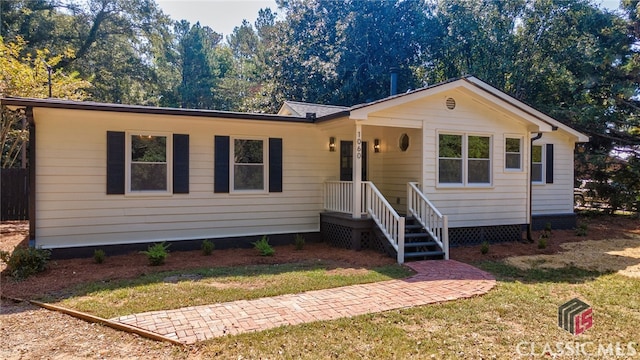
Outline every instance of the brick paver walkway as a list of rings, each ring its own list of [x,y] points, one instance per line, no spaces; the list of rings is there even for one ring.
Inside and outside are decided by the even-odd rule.
[[[137,327],[189,344],[225,335],[264,330],[284,325],[294,325],[308,322],[330,320],[334,319],[440,302],[484,294],[496,285],[495,279],[491,275],[472,266],[451,260],[431,260],[407,263],[417,273],[406,279],[394,280],[329,289],[250,300],[244,300],[163,311],[156,311],[119,317],[111,320]]]

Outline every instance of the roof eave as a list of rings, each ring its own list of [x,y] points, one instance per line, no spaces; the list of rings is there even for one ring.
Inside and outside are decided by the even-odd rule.
[[[108,104],[87,102],[80,102],[55,99],[43,99],[11,97],[1,97],[0,104],[11,107],[35,107],[61,109],[68,109],[94,111],[101,111],[131,113],[138,113],[160,115],[176,115],[196,117],[221,118],[251,120],[274,121],[304,123],[314,123],[313,119],[309,119],[302,117],[268,114],[231,112],[225,111],[190,109],[153,107],[134,105]]]

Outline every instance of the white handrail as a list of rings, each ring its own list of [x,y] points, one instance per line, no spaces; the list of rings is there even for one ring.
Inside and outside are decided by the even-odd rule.
[[[366,198],[367,212],[378,226],[384,235],[397,252],[397,262],[401,265],[404,261],[405,223],[405,218],[400,216],[371,181],[363,182],[366,190],[364,198]]]
[[[407,186],[407,212],[412,216],[421,224],[434,240],[443,250],[445,254],[445,259],[449,260],[448,216],[443,216],[418,187],[418,183],[414,182],[410,182]]]
[[[368,214],[372,218],[383,234],[397,252],[397,260],[401,265],[404,261],[405,223],[405,218],[398,214],[372,182],[365,180],[362,184],[362,198],[359,210],[361,214]],[[346,213],[353,213],[353,182],[349,181],[327,181],[325,184],[325,197],[324,206],[325,210]]]

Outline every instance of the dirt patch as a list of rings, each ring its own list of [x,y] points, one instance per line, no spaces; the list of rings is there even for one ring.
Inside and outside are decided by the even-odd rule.
[[[347,276],[360,275],[364,275],[368,274],[369,270],[364,268],[334,268],[336,269],[327,270],[326,273],[330,275],[336,275],[341,276],[339,275]]]
[[[504,260],[508,264],[522,269],[541,268],[550,268],[555,269],[573,266],[584,269],[602,272],[617,272],[626,276],[640,278],[640,235],[630,239],[618,239],[592,240],[580,242],[566,243],[560,245],[564,251],[558,254],[546,255],[535,255],[511,257]]]
[[[19,244],[26,246],[28,241],[27,239],[29,228],[28,222],[24,221],[8,221],[0,223],[0,250],[11,252]],[[4,270],[5,264],[0,261],[0,271]]]
[[[183,349],[167,344],[145,339],[138,336],[116,330],[97,324],[90,323],[59,313],[43,309],[24,303],[18,303],[2,300],[0,307],[0,358],[9,360],[26,359],[79,359],[83,358],[106,359],[160,359],[183,358],[189,357],[191,351],[188,347]]]

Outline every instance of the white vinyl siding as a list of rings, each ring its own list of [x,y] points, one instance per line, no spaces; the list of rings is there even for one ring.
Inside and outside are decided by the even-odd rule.
[[[327,139],[315,124],[280,123],[154,115],[35,108],[34,113],[37,125],[37,234],[36,245],[44,248],[106,245],[156,241],[313,232],[319,231],[319,214],[323,207],[323,184],[334,167],[328,154]],[[127,131],[127,129],[144,129],[158,133],[188,134],[190,138],[190,194],[151,195],[141,196],[106,195],[106,131]],[[282,138],[285,151],[283,155],[283,193],[235,195],[214,193],[214,135],[242,137]]]
[[[517,136],[526,139],[529,132],[527,126],[513,115],[488,106],[475,100],[464,91],[451,91],[382,111],[369,116],[368,122],[380,123],[384,119],[398,127],[405,126],[400,132],[408,130],[422,132],[420,159],[416,164],[422,168],[417,180],[426,195],[442,213],[448,215],[450,227],[458,227],[524,224],[528,222],[528,175],[527,171],[513,172],[505,172],[505,137]],[[438,179],[438,136],[440,134],[465,134],[491,137],[491,185],[465,187],[440,185]],[[456,99],[456,109],[447,110],[444,100],[449,97]],[[415,130],[406,128],[414,126],[418,121],[424,129]],[[523,158],[527,158],[529,154],[528,147],[523,146]],[[383,142],[387,139],[385,127]],[[385,161],[385,175],[387,167],[389,163]],[[363,127],[366,135],[367,127]]]
[[[532,186],[532,211],[534,215],[569,214],[574,212],[573,201],[574,173],[574,165],[573,161],[575,144],[560,132],[555,132],[551,133],[545,133],[540,140],[534,141],[534,145],[538,145],[542,147],[544,155],[547,155],[544,150],[547,144],[553,144],[554,148],[553,171],[553,183],[546,183],[546,172],[543,176],[544,186],[540,186],[536,185]],[[548,159],[544,157],[543,173],[546,168]]]

